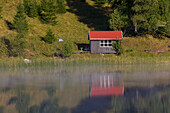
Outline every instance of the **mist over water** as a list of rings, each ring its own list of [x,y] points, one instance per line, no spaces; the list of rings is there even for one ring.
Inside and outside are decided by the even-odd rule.
[[[0,113],[7,113],[11,112],[16,113],[139,113],[169,113],[170,99],[170,64],[147,64],[125,65],[97,65],[72,65],[68,66],[64,65],[54,67],[50,66],[46,67],[27,67],[11,69],[0,69]]]

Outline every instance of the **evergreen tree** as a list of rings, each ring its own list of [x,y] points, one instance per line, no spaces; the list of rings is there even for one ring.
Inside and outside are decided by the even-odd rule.
[[[1,13],[2,11],[2,7],[0,5],[0,20],[2,17]]]
[[[28,31],[28,24],[26,20],[26,17],[24,13],[24,9],[21,3],[19,3],[17,7],[17,13],[14,18],[14,25],[16,30],[18,34],[17,37],[19,38],[23,38],[27,35]]]
[[[57,2],[57,13],[63,14],[61,13],[66,13],[66,7],[64,1],[66,0],[56,0]]]
[[[37,1],[35,0],[32,2],[30,2],[28,14],[28,16],[33,18],[38,16],[38,8]]]
[[[29,10],[29,6],[31,1],[29,0],[25,0],[23,1],[24,9],[25,12],[28,16]]]
[[[48,29],[46,33],[46,36],[44,37],[44,41],[50,44],[52,44],[55,40],[55,36],[52,31],[51,29]]]
[[[40,18],[43,23],[55,25],[57,24],[56,18],[57,20],[56,11],[56,3],[52,0],[46,1],[48,0],[41,0],[41,5],[40,14]]]
[[[170,18],[170,12],[169,14],[170,10],[170,1],[168,0],[159,0],[159,11],[160,19],[164,21],[165,21],[169,20],[167,19]]]

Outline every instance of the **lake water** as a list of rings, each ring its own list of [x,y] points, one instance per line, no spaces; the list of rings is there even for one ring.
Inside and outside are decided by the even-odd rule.
[[[123,65],[97,65],[63,65],[55,67],[50,66],[44,67],[30,67],[10,69],[0,69],[0,113],[170,113],[170,64],[157,64]]]

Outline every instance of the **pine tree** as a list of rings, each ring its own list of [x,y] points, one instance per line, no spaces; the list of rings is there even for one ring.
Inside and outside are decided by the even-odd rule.
[[[55,36],[52,31],[51,29],[48,29],[46,33],[46,36],[44,37],[44,41],[50,44],[52,44],[55,40]]]
[[[25,12],[28,16],[29,10],[29,6],[31,1],[29,0],[25,0],[23,1],[24,9]]]
[[[26,21],[26,17],[24,13],[24,9],[21,3],[19,3],[17,7],[17,13],[14,18],[14,25],[16,30],[18,34],[17,37],[19,38],[23,38],[27,35],[28,31],[28,22]]]
[[[28,14],[28,16],[33,18],[38,16],[38,8],[37,1],[35,0],[32,2],[30,2]]]
[[[56,12],[56,5],[54,1],[52,0],[48,1],[46,0],[42,0],[41,2],[40,17],[41,21],[46,24],[56,25],[57,24],[57,20],[55,19],[57,19]]]
[[[2,19],[2,14],[1,16],[2,8],[0,5],[0,19]]]
[[[66,7],[64,1],[65,0],[56,0],[57,2],[57,13],[64,14],[62,13],[66,13]]]

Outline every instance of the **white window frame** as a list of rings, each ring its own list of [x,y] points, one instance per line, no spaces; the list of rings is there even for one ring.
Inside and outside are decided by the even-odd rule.
[[[100,40],[100,47],[110,47],[111,48],[112,47],[112,43],[115,41],[111,40]]]

